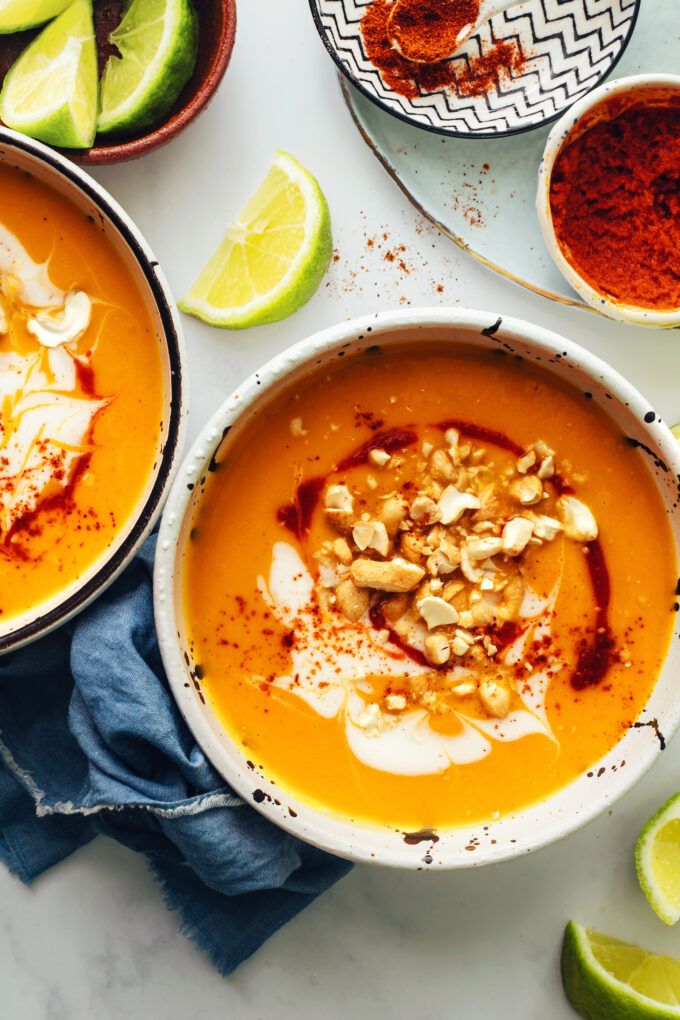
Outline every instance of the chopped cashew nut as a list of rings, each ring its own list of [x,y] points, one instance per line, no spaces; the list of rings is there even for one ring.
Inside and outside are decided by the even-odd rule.
[[[417,603],[417,607],[420,614],[425,621],[428,629],[455,624],[458,620],[458,614],[455,608],[439,596],[427,595]]]
[[[393,496],[385,501],[380,513],[380,517],[386,528],[388,535],[393,536],[397,533],[399,526],[404,520],[406,516],[406,503],[399,497]]]
[[[535,475],[528,475],[523,477],[516,479],[510,484],[509,489],[510,495],[523,505],[532,505],[539,502],[542,498],[543,494],[543,487],[540,479]]]
[[[480,699],[484,708],[488,714],[497,718],[504,718],[509,714],[511,703],[511,692],[507,687],[491,678],[485,678],[480,682],[479,689]]]
[[[489,536],[488,537],[468,539],[465,546],[469,557],[472,561],[483,560],[498,554],[502,551],[502,541],[501,537]]]
[[[353,581],[359,587],[390,592],[408,592],[416,588],[425,575],[424,569],[402,558],[397,557],[389,561],[377,561],[361,558],[354,561],[349,570]]]
[[[477,689],[476,684],[472,681],[463,681],[452,688],[452,693],[457,697],[465,697],[474,693]]]
[[[528,544],[533,532],[533,523],[525,517],[517,516],[508,521],[503,528],[502,539],[502,550],[505,555],[513,557],[518,556],[523,552]]]
[[[537,474],[540,479],[547,479],[553,477],[555,471],[554,458],[551,454],[543,458],[539,467]]]
[[[360,550],[372,549],[379,553],[379,555],[386,556],[389,550],[389,538],[384,524],[379,521],[360,521],[355,524],[352,529],[352,536],[355,543]]]
[[[425,653],[430,663],[434,665],[442,665],[446,663],[450,656],[450,644],[447,638],[442,632],[427,635],[424,642]]]
[[[341,613],[352,622],[357,622],[367,612],[369,605],[369,596],[367,591],[356,586],[350,578],[345,578],[335,587],[336,604]]]
[[[520,474],[526,474],[531,467],[536,463],[536,454],[534,450],[530,450],[517,460],[516,466],[517,470]]]
[[[382,718],[379,705],[375,703],[368,703],[361,712],[356,721],[357,725],[365,731],[367,736],[377,736],[380,732],[382,728]]]
[[[351,564],[353,558],[351,550],[347,542],[344,538],[337,538],[332,544],[332,549],[334,554],[341,564],[348,566]]]
[[[324,504],[327,509],[338,510],[344,513],[353,513],[353,498],[346,485],[339,484],[329,486],[326,492]]]
[[[462,516],[466,510],[478,510],[481,505],[479,498],[471,493],[461,492],[451,485],[446,487],[439,498],[438,505],[441,523],[447,525],[457,522]]]
[[[373,449],[369,451],[368,457],[370,462],[374,465],[380,467],[384,467],[390,462],[391,458],[390,454],[381,449]]]
[[[536,538],[550,542],[562,531],[562,526],[559,521],[546,515],[536,515],[533,519],[533,533]]]
[[[301,417],[294,417],[289,424],[289,428],[292,435],[296,438],[300,438],[307,435],[307,430],[303,428],[303,423]]]
[[[454,470],[452,461],[448,454],[443,449],[437,449],[432,455],[430,465],[430,470],[432,477],[438,480],[450,482],[453,477]]]
[[[589,508],[575,496],[561,496],[557,503],[557,509],[561,519],[565,534],[570,539],[581,542],[587,542],[595,540],[598,536],[598,526],[594,516]]]
[[[440,512],[438,506],[430,497],[423,495],[415,498],[409,510],[409,515],[413,521],[419,524],[427,525],[435,523],[440,519]]]
[[[388,695],[385,700],[387,709],[391,711],[402,711],[406,708],[407,702],[404,695]]]
[[[482,578],[482,571],[477,567],[473,565],[466,542],[466,544],[461,549],[461,561],[460,566],[463,574],[470,583],[476,584]]]

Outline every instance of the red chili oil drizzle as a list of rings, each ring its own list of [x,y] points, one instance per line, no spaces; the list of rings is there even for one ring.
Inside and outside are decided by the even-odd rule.
[[[94,370],[91,365],[87,365],[77,359],[74,359],[75,370],[78,383],[82,392],[88,396],[93,397],[97,396],[95,384],[95,377]]]
[[[520,626],[516,623],[510,621],[506,621],[500,626],[492,630],[491,637],[495,645],[500,649],[504,649],[514,642],[519,636],[521,632]]]
[[[409,429],[399,429],[396,428],[377,433],[337,464],[337,471],[344,471],[368,463],[370,451],[378,449],[383,450],[390,454],[400,451],[414,444],[417,440],[417,433]]]
[[[429,670],[438,668],[432,666],[422,652],[405,641],[397,631],[393,629],[387,621],[383,611],[384,599],[372,605],[369,611],[369,617],[372,627],[377,630],[386,630],[389,635],[390,642],[401,650],[413,661]]]
[[[277,520],[299,539],[308,531],[322,491],[328,476],[317,476],[301,482],[297,487],[293,500],[278,509],[276,514]],[[370,452],[375,449],[381,449],[389,453],[393,453],[412,445],[417,441],[417,433],[411,430],[397,428],[377,433],[337,464],[333,471],[345,471],[368,462]]]
[[[575,490],[559,473],[554,473],[548,480],[554,487],[558,495],[562,495],[573,494]]]
[[[521,446],[502,432],[459,419],[450,418],[437,423],[433,426],[443,432],[450,428],[456,429],[466,437],[493,444],[512,453],[519,458],[526,452]]]
[[[82,457],[75,467],[67,485],[62,491],[46,499],[35,508],[27,512],[17,519],[3,537],[0,549],[4,555],[24,561],[31,560],[30,555],[17,543],[9,542],[13,537],[25,533],[30,533],[36,524],[36,520],[44,514],[56,511],[69,512],[73,507],[73,493],[79,481],[89,467],[92,455],[88,454]]]
[[[278,521],[294,534],[299,540],[309,530],[315,509],[326,482],[326,476],[318,476],[303,481],[297,486],[293,501],[279,508],[276,515]]]
[[[604,677],[609,669],[614,642],[608,619],[608,612],[611,592],[608,568],[600,542],[597,539],[587,544],[587,561],[589,574],[597,608],[594,638],[589,642],[584,639],[580,647],[576,667],[571,678],[571,684],[574,689],[579,690],[598,684]]]

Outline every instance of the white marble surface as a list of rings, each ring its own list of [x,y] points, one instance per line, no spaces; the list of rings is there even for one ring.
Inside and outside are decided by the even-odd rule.
[[[234,1020],[327,1020],[455,1016],[494,1020],[509,1012],[523,1020],[566,1020],[572,1014],[562,997],[558,971],[559,942],[569,916],[680,957],[680,931],[666,930],[651,912],[636,885],[630,850],[641,824],[660,801],[680,786],[680,738],[665,752],[657,766],[612,812],[556,846],[508,865],[448,875],[409,874],[361,867],[272,939],[230,979],[220,978],[200,952],[178,933],[178,917],[168,912],[141,858],[105,840],[92,844],[28,889],[0,870],[0,1017],[25,1020],[106,1020],[119,1017],[205,1020],[222,1015]],[[529,318],[589,346],[628,376],[670,421],[680,420],[679,336],[625,328],[573,310],[562,309],[492,276],[420,221],[356,135],[342,105],[333,68],[314,31],[305,0],[241,0],[235,54],[221,90],[206,114],[171,146],[136,163],[100,170],[96,176],[124,205],[146,233],[177,293],[184,289],[221,235],[226,223],[264,171],[275,146],[290,150],[317,174],[330,203],[339,258],[318,295],[293,320],[245,333],[222,333],[185,318],[191,375],[192,434],[244,374],[295,340],[343,318],[404,302],[468,305]],[[404,244],[407,275],[366,247],[364,235],[381,237],[383,230],[391,236],[387,245]]]

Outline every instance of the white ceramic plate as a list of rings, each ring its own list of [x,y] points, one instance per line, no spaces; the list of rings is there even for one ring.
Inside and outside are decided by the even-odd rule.
[[[589,395],[619,424],[623,434],[644,445],[652,471],[673,526],[676,548],[680,548],[680,512],[678,508],[678,483],[680,479],[680,446],[646,400],[607,364],[564,338],[528,323],[481,312],[443,308],[386,313],[348,322],[318,333],[278,355],[236,389],[204,427],[179,471],[161,521],[154,577],[156,623],[163,660],[174,696],[199,744],[228,783],[271,821],[310,843],[351,859],[409,868],[464,868],[518,856],[557,840],[589,821],[619,798],[652,765],[680,720],[677,679],[680,662],[680,613],[665,667],[644,711],[613,750],[570,785],[548,799],[502,819],[439,832],[407,833],[391,828],[351,822],[312,808],[275,784],[258,763],[248,761],[219,722],[201,688],[201,674],[193,660],[184,622],[182,580],[184,550],[189,539],[193,509],[215,454],[222,463],[241,430],[280,389],[319,366],[376,344],[393,346],[418,340],[463,343],[487,350],[499,348],[544,366]]]
[[[477,140],[438,137],[403,122],[384,112],[341,77],[342,90],[353,119],[367,144],[415,206],[463,249],[501,275],[558,302],[593,310],[572,291],[550,258],[542,238],[535,211],[538,168],[549,131],[547,126],[513,137]],[[643,0],[631,40],[615,71],[617,78],[644,72],[677,73],[680,68],[680,3],[676,0]]]

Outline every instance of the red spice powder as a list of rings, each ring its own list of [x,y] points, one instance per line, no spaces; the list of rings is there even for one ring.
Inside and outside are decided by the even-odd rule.
[[[479,0],[394,0],[388,30],[392,42],[396,44],[402,55],[413,61],[429,63],[436,62],[448,57],[454,52],[459,35],[466,27],[475,23],[479,13]]]
[[[432,63],[417,63],[405,58],[393,47],[388,30],[388,20],[394,4],[389,0],[374,0],[366,9],[361,22],[361,29],[367,57],[379,71],[386,87],[408,98],[415,98],[419,95],[451,88],[461,96],[472,96],[484,94],[497,87],[502,79],[520,74],[527,62],[516,40],[499,40],[478,57],[458,58]],[[423,9],[431,1],[421,2]]]
[[[661,106],[639,103],[622,110],[620,101],[598,108],[596,122],[562,150],[555,163],[551,179],[550,204],[556,236],[566,258],[594,288],[625,303],[659,309],[680,307],[680,98],[669,97]]]

